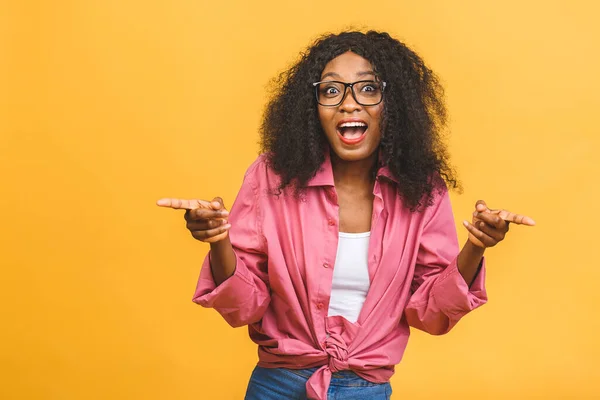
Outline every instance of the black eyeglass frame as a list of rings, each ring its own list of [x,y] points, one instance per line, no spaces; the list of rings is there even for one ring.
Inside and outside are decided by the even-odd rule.
[[[364,106],[374,106],[379,104],[383,101],[385,89],[387,85],[385,81],[363,80],[358,81],[350,83],[343,82],[339,81],[331,81],[322,81],[311,83],[315,89],[315,93],[316,99],[318,104],[325,107],[336,107],[343,103],[346,97],[347,90],[348,86],[352,95],[357,104]],[[381,84],[381,99],[377,103],[369,104],[364,104],[359,101],[356,96],[354,90],[354,85],[365,82],[372,83],[376,83]],[[318,85],[324,83],[338,83],[344,85],[344,92],[340,100],[337,104],[322,104],[319,100],[319,96]]]

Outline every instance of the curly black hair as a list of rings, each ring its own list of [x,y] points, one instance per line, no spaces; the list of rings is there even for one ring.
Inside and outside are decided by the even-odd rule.
[[[384,32],[370,31],[366,32],[350,31],[337,34],[328,34],[318,39],[301,55],[298,62],[274,80],[274,94],[266,109],[261,129],[261,152],[266,153],[269,165],[281,178],[280,191],[289,185],[301,189],[316,174],[324,160],[327,140],[320,123],[314,89],[312,83],[320,80],[321,73],[328,62],[347,51],[360,55],[371,63],[378,78],[387,83],[385,92],[380,149],[380,167],[385,164],[399,181],[398,190],[406,204],[412,210],[431,206],[435,191],[445,187],[456,188],[460,186],[450,163],[446,147],[442,140],[442,134],[446,124],[446,112],[443,89],[433,71],[428,68],[420,57],[403,43]]]

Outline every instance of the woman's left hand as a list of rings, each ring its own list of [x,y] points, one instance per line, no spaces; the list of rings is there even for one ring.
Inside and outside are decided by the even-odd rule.
[[[472,224],[465,220],[463,224],[469,232],[469,241],[476,246],[483,248],[492,247],[504,239],[506,234],[509,230],[509,224],[512,223],[521,225],[534,226],[535,222],[532,218],[505,210],[489,209],[483,200],[479,200],[476,204],[476,210],[473,214]]]

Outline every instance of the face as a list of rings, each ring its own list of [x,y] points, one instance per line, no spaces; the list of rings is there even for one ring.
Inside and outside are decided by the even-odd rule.
[[[347,88],[343,102],[337,106],[326,106],[318,105],[318,112],[322,128],[334,153],[343,161],[358,161],[376,157],[381,138],[380,122],[383,110],[383,102],[373,106],[365,106],[358,104],[352,95],[350,88]],[[366,59],[352,52],[347,52],[330,61],[322,72],[320,81],[328,81],[332,80],[350,83],[365,80],[377,80],[372,65]],[[355,87],[355,91],[358,95],[359,88]],[[367,86],[364,90],[370,90]]]

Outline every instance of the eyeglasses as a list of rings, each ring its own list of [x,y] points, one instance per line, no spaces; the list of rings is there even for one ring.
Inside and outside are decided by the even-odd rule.
[[[323,81],[313,83],[318,104],[325,106],[338,106],[343,102],[346,96],[346,90],[349,86],[353,97],[358,104],[365,106],[373,106],[379,104],[383,99],[383,94],[387,82],[367,80],[350,83],[338,81]]]

